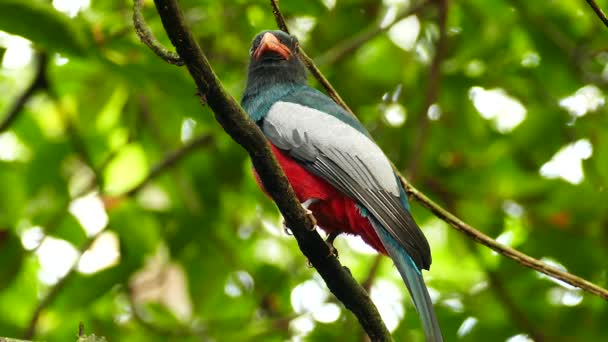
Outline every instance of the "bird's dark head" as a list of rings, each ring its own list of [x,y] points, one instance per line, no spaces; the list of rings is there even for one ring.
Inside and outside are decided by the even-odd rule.
[[[272,31],[264,31],[255,36],[250,49],[250,57],[248,77],[248,87],[252,86],[259,87],[266,84],[289,83],[306,83],[306,73],[305,68],[299,57],[299,44],[297,38],[281,31],[276,30]]]

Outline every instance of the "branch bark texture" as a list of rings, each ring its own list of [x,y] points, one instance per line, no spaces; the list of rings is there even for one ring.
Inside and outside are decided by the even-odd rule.
[[[608,290],[577,276],[548,265],[541,261],[531,257],[510,247],[505,246],[474,228],[440,206],[410,184],[403,177],[399,177],[409,197],[414,199],[430,211],[436,216],[473,240],[488,247],[498,253],[519,263],[524,266],[563,281],[571,285],[602,298],[608,301]]]
[[[287,224],[291,229],[303,253],[323,278],[331,291],[344,305],[356,315],[360,323],[372,340],[377,341],[391,340],[390,334],[384,325],[376,308],[366,292],[352,277],[349,271],[340,264],[337,259],[330,255],[329,249],[317,232],[311,231],[314,226],[297,200],[293,191],[272,153],[265,137],[254,122],[250,120],[234,98],[227,93],[212,69],[206,57],[187,26],[176,0],[155,0],[155,4],[164,27],[170,39],[194,80],[200,93],[213,111],[217,120],[231,137],[247,150],[265,188],[279,208]]]
[[[596,2],[595,0],[586,0],[588,4],[589,4],[596,14],[604,24],[607,28],[608,26],[608,19],[603,11]]]

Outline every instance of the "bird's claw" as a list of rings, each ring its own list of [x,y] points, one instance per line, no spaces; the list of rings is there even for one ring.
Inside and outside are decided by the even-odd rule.
[[[311,198],[300,204],[304,209],[306,214],[311,222],[312,222],[312,226],[311,231],[314,231],[317,225],[317,221],[313,214],[313,213],[309,208],[309,206],[319,201],[317,200],[319,199]]]
[[[313,213],[309,208],[309,206],[319,201],[317,200],[319,199],[311,198],[302,203],[301,204],[301,205],[305,211],[306,216],[308,217],[312,224],[312,229],[311,227],[310,231],[314,231],[315,230],[317,225],[317,221],[313,214]],[[286,234],[291,236],[293,234],[290,228],[286,226],[285,222],[283,222],[283,229]]]
[[[310,230],[310,231],[314,231],[315,230],[317,225],[317,221],[313,214],[313,212],[307,208],[302,205],[304,207],[306,215],[312,223],[312,227]]]
[[[336,259],[339,259],[339,255],[338,251],[333,245],[333,244],[326,242],[326,243],[328,247],[330,252],[329,253],[328,257],[334,256]]]
[[[328,247],[331,253],[327,256],[333,256],[337,258],[339,258],[338,250],[335,248],[333,244],[335,240],[340,233],[341,232],[331,232],[326,239],[325,242]]]

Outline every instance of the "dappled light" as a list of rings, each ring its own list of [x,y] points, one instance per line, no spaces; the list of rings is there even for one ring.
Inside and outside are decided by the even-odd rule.
[[[403,293],[394,283],[380,280],[372,286],[370,293],[372,299],[378,308],[379,312],[389,331],[393,331],[398,327],[399,323],[406,313],[406,311],[402,303],[404,298]],[[413,315],[414,311],[411,312]]]
[[[495,128],[502,133],[508,133],[514,129],[526,118],[527,112],[526,108],[516,99],[510,96],[502,89],[493,89],[487,90],[481,87],[471,87],[469,93],[469,97],[482,117],[493,122]],[[482,71],[469,71],[478,74]],[[475,69],[482,67],[478,66]]]
[[[593,153],[593,147],[588,139],[582,139],[562,147],[553,157],[540,168],[540,173],[543,177],[550,178],[561,178],[566,181],[573,184],[580,184],[584,178],[584,173],[582,161],[590,158]]]

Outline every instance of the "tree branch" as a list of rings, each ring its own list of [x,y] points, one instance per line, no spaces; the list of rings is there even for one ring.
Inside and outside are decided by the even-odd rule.
[[[46,73],[48,58],[47,53],[38,53],[38,63],[33,81],[18,98],[0,124],[0,133],[1,133],[8,129],[13,122],[17,119],[23,108],[28,101],[38,90],[45,89],[47,86],[47,80]]]
[[[217,120],[231,137],[247,150],[266,190],[274,200],[293,233],[303,253],[323,278],[331,291],[344,305],[356,315],[364,329],[372,339],[380,341],[390,340],[390,334],[384,325],[376,308],[367,294],[352,277],[349,271],[340,264],[337,259],[330,257],[330,250],[317,232],[313,230],[314,226],[299,203],[286,177],[272,154],[266,138],[255,123],[251,121],[233,97],[228,94],[213,71],[207,59],[187,27],[181,11],[175,0],[154,0],[164,27],[178,54],[183,60],[197,86],[200,95],[205,97]],[[139,10],[135,5],[134,10]]]
[[[435,55],[432,61],[428,78],[425,100],[422,108],[418,116],[416,135],[413,146],[409,154],[410,158],[407,168],[409,181],[414,181],[419,164],[420,159],[423,152],[428,133],[429,125],[429,121],[428,112],[430,108],[437,99],[440,87],[441,71],[441,64],[445,56],[446,51],[447,29],[447,24],[448,0],[437,0],[439,35],[436,45]]]
[[[530,268],[581,289],[587,292],[608,300],[608,290],[579,277],[550,266],[521,252],[501,244],[464,222],[448,211],[444,209],[430,199],[425,195],[410,184],[405,179],[395,167],[395,170],[410,199],[414,199],[430,211],[436,216],[467,236],[477,242],[488,247],[496,252],[521,264],[526,267]],[[322,83],[328,92],[337,93],[330,84],[326,85]],[[271,0],[274,9],[278,11],[278,7],[275,7],[275,0]]]
[[[319,65],[324,65],[333,64],[352,54],[368,42],[377,36],[387,31],[400,21],[410,16],[418,13],[430,4],[430,0],[425,0],[413,5],[411,5],[396,16],[394,20],[387,25],[381,26],[376,22],[366,28],[354,36],[334,46],[316,58],[315,59]]]
[[[169,154],[159,163],[154,166],[146,177],[137,185],[123,195],[127,197],[132,197],[140,191],[153,179],[166,170],[172,167],[180,161],[191,152],[201,147],[207,146],[214,142],[213,137],[207,134],[202,135],[194,138],[177,150]]]
[[[524,266],[565,282],[604,299],[608,301],[608,290],[600,287],[584,279],[546,264],[540,261],[514,249],[503,245],[477,230],[470,225],[464,222],[434,202],[410,184],[400,175],[400,179],[409,197],[414,199],[430,211],[436,216],[452,226],[454,228],[473,240],[493,250],[498,253],[519,263]]]
[[[135,31],[142,42],[147,46],[159,57],[168,63],[183,67],[184,62],[177,53],[170,51],[159,42],[148,27],[143,16],[143,0],[134,0],[133,20]]]
[[[75,273],[79,262],[83,254],[102,233],[106,231],[107,227],[106,227],[85,241],[79,249],[80,255],[70,268],[68,272],[56,283],[52,286],[36,307],[29,322],[28,326],[23,335],[23,339],[33,339],[38,321],[42,312],[56,297],[66,284],[68,279]]]
[[[608,19],[605,14],[595,1],[596,0],[586,0],[587,2],[591,7],[607,28],[608,26]]]
[[[374,259],[366,277],[362,283],[363,288],[368,292],[369,292],[378,273],[381,263],[383,259],[383,255],[379,254],[377,254]]]

